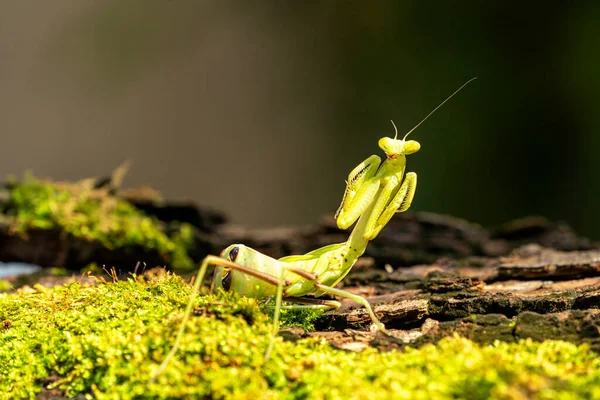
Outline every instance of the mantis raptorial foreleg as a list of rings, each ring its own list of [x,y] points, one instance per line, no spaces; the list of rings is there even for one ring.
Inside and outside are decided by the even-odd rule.
[[[390,204],[388,208],[390,212],[390,218],[396,212],[403,212],[407,210],[411,205],[413,200],[416,189],[417,181],[417,174],[413,172],[407,173],[403,183],[398,192]],[[378,221],[378,225],[385,225],[390,219],[384,221],[381,217]],[[382,214],[382,218],[386,215],[387,210]]]
[[[376,180],[372,179],[375,175],[381,163],[381,159],[377,155],[372,155],[361,163],[351,171],[348,177],[345,191],[340,206],[336,212],[335,217],[341,229],[346,229],[352,225],[366,210],[370,205],[376,195],[380,185],[380,180]]]
[[[335,217],[340,228],[345,229],[351,225],[371,206],[363,237],[368,240],[373,240],[396,212],[402,212],[408,209],[412,202],[416,188],[417,177],[415,172],[407,173],[402,182],[404,169],[403,165],[398,169],[381,173],[374,174],[373,168],[379,165],[380,159],[376,156],[371,156],[353,170],[350,174],[343,199]],[[389,162],[383,166],[390,166]]]
[[[392,184],[388,183],[382,191],[374,208],[374,212],[370,216],[365,234],[366,239],[373,240],[385,226],[395,213],[406,211],[410,206],[412,202],[416,188],[417,176],[415,172],[408,172],[402,184],[398,190],[397,185],[397,180],[391,180]],[[395,190],[396,194],[390,199]],[[378,212],[375,212],[376,207]]]

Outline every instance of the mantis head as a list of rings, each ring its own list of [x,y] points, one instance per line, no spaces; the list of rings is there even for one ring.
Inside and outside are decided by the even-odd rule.
[[[407,135],[401,140],[397,138],[397,130],[395,125],[393,121],[391,121],[393,125],[396,130],[396,136],[393,138],[385,137],[380,139],[378,143],[379,147],[386,153],[387,158],[392,159],[396,158],[401,155],[408,155],[416,153],[421,147],[419,142],[412,140],[406,140]]]

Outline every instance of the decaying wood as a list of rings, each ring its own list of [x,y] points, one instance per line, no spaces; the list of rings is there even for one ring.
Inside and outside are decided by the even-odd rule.
[[[359,351],[370,345],[386,349],[435,342],[444,337],[457,333],[482,343],[491,343],[496,340],[515,341],[525,338],[537,340],[560,339],[589,344],[593,350],[600,351],[600,271],[597,267],[600,256],[598,251],[561,252],[536,246],[528,246],[517,250],[509,257],[491,260],[479,268],[487,271],[482,274],[472,274],[475,268],[456,263],[413,267],[403,270],[403,276],[413,278],[397,282],[396,290],[388,291],[391,286],[367,286],[362,280],[357,280],[351,276],[344,283],[363,282],[356,286],[345,286],[346,290],[359,294],[378,293],[369,298],[376,314],[394,334],[396,338],[388,338],[375,331],[364,331],[372,324],[364,308],[347,300],[343,301],[341,309],[324,314],[317,323],[317,330],[335,329],[336,333],[308,333],[295,331],[296,337],[323,336],[338,347]],[[387,272],[393,282],[397,271]],[[385,282],[380,271],[377,281]],[[486,276],[483,280],[473,275]]]
[[[551,250],[542,251],[541,249],[535,249],[533,254],[529,254],[504,259],[498,268],[497,279],[558,279],[573,278],[587,276],[596,276],[600,274],[600,251],[576,252],[565,253]]]

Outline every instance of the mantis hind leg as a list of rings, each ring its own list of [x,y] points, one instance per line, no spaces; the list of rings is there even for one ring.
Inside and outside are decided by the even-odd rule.
[[[185,330],[186,323],[192,310],[195,298],[206,273],[208,266],[212,264],[216,264],[220,261],[228,261],[218,257],[209,254],[202,262],[201,266],[195,280],[189,300],[184,313],[184,317],[172,348],[163,361],[149,382],[151,383],[162,373],[176,353],[178,349]]]
[[[270,355],[274,346],[275,342],[279,329],[279,321],[282,299],[283,295],[284,277],[284,269],[280,267],[279,272],[279,277],[277,287],[276,299],[275,310],[273,320],[273,328],[271,338],[266,352],[264,358],[264,362],[266,363],[270,357]]]
[[[283,272],[279,278],[270,275],[213,255],[208,255],[203,260],[200,268],[193,285],[188,303],[184,312],[184,316],[173,346],[159,367],[150,381],[151,383],[161,374],[178,351],[185,329],[187,322],[192,311],[194,302],[209,265],[220,266],[238,270],[265,281],[270,284],[278,286],[278,292],[279,304],[281,303],[282,289],[285,282],[283,279]],[[274,330],[278,325],[279,312],[276,309],[276,319],[274,325]],[[267,355],[269,354],[274,342],[274,337],[268,351]]]

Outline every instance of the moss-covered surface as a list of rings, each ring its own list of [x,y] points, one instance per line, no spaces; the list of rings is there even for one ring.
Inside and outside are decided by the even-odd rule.
[[[8,225],[12,233],[26,233],[32,230],[56,230],[58,235],[63,234],[97,243],[109,250],[137,247],[157,252],[165,262],[180,267],[189,267],[193,265],[187,250],[191,243],[193,230],[190,225],[183,223],[167,235],[164,225],[157,219],[144,214],[129,203],[111,194],[108,188],[96,188],[93,178],[74,183],[64,183],[39,180],[29,175],[12,187],[4,207],[0,205],[1,221]]]
[[[198,297],[195,316],[190,318],[180,351],[164,373],[153,383],[148,382],[172,344],[189,294],[189,287],[179,278],[166,273],[152,278],[132,278],[128,280],[91,286],[70,285],[48,289],[40,287],[0,296],[0,398],[33,398],[42,391],[66,397],[84,394],[98,398],[293,398],[298,399],[375,398],[549,398],[600,398],[600,360],[586,347],[558,341],[506,343],[498,342],[493,345],[479,345],[461,337],[452,337],[415,349],[386,352],[368,349],[361,353],[340,351],[317,339],[305,339],[294,342],[278,340],[270,360],[264,365],[263,356],[270,338],[270,319],[253,300],[224,294]]]

